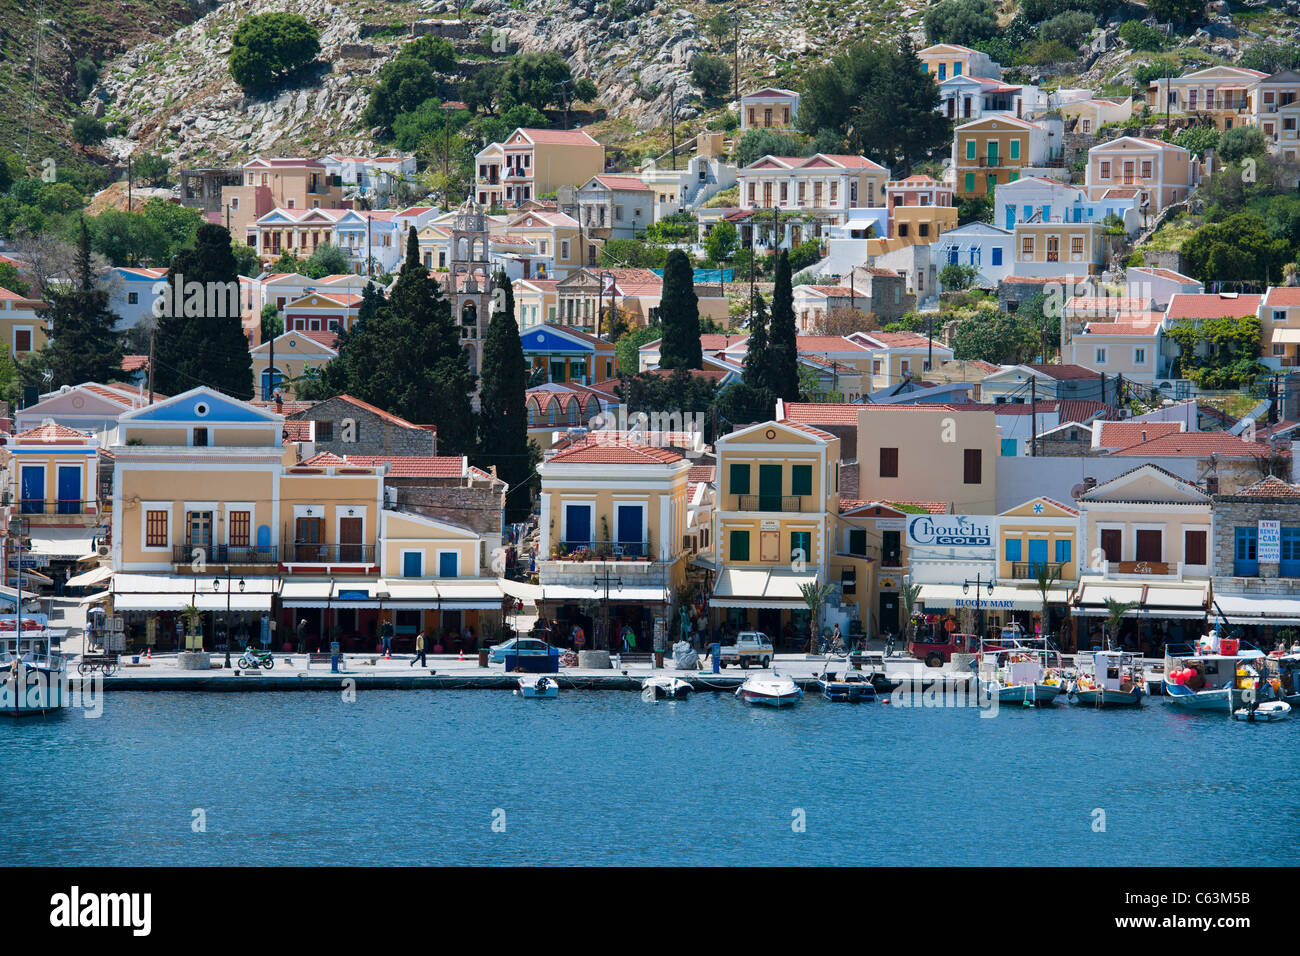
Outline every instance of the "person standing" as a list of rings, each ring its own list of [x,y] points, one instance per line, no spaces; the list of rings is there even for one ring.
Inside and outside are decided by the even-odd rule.
[[[415,639],[415,656],[409,664],[413,667],[418,660],[421,667],[427,667],[425,644],[425,634],[422,629],[417,635]]]
[[[630,624],[625,623],[623,627],[622,636],[623,649],[624,653],[636,651],[636,635]]]
[[[393,626],[391,620],[385,620],[381,626],[381,630],[382,648],[385,656],[391,656],[391,649],[393,634]]]
[[[308,625],[307,619],[303,618],[299,622],[297,628],[297,652],[301,654],[306,652]]]

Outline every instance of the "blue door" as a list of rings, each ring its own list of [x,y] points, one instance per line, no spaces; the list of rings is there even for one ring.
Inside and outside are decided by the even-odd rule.
[[[618,505],[616,518],[617,522],[617,542],[622,546],[624,555],[641,556],[645,553],[644,541],[643,508],[638,505]]]
[[[21,477],[21,512],[31,514],[43,514],[45,493],[44,488],[45,474],[43,466],[31,466],[22,468]]]
[[[455,552],[444,552],[439,555],[439,576],[453,578],[458,576],[458,554]]]
[[[1005,228],[1009,231],[1014,229],[1015,223],[1015,209],[1014,204],[1008,204],[1005,208]]]
[[[583,505],[570,505],[566,507],[564,542],[570,547],[587,547],[591,541],[591,510],[589,506]]]
[[[1257,576],[1259,568],[1258,555],[1258,531],[1257,526],[1235,527],[1234,542],[1234,576]]]
[[[82,495],[81,490],[81,466],[58,466],[58,514],[79,514],[81,510]]]
[[[1046,539],[1030,539],[1028,542],[1028,556],[1030,567],[1030,573],[1036,575],[1038,566],[1047,564],[1048,550],[1048,543]]]
[[[405,552],[402,557],[403,563],[403,577],[418,577],[422,576],[423,553],[418,551],[413,551],[409,552]]]

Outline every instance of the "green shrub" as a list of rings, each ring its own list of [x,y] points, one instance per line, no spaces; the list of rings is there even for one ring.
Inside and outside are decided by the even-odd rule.
[[[1119,32],[1120,38],[1131,48],[1138,51],[1147,51],[1156,52],[1163,49],[1165,41],[1164,33],[1156,28],[1137,20],[1129,20],[1120,25]]]
[[[1055,16],[1040,25],[1038,31],[1041,40],[1047,43],[1058,43],[1075,51],[1096,25],[1093,15],[1077,10],[1069,10]]]
[[[107,130],[103,122],[91,115],[80,115],[73,121],[72,128],[73,140],[82,145],[95,145],[100,143],[107,137]]]
[[[233,34],[228,66],[232,77],[246,92],[264,88],[285,75],[311,62],[320,51],[319,34],[316,28],[300,15],[275,12],[246,17]]]

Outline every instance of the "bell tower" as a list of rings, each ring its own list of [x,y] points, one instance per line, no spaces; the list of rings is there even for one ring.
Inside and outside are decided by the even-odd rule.
[[[475,374],[479,373],[482,354],[482,347],[491,314],[494,283],[490,262],[488,222],[485,214],[471,196],[457,208],[452,222],[449,295],[453,308],[453,315],[460,328],[462,345],[468,354],[470,369]]]

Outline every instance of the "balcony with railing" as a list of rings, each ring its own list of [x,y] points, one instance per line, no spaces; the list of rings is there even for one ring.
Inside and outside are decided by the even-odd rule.
[[[795,513],[804,511],[805,499],[811,504],[811,496],[795,495],[767,495],[761,494],[745,494],[737,495],[738,503],[738,510],[756,512],[780,512]]]
[[[55,515],[80,515],[84,513],[94,514],[95,508],[95,502],[84,502],[79,499],[58,499],[20,498],[19,503],[19,513],[26,516]]]
[[[373,564],[375,560],[375,546],[367,544],[333,544],[317,542],[296,541],[286,547],[285,563],[330,565],[335,564],[354,565]]]
[[[237,546],[189,543],[191,544],[174,545],[172,563],[178,565],[191,565],[198,559],[210,565],[252,566],[273,565],[278,563],[278,546]]]
[[[552,559],[572,561],[610,561],[648,559],[652,557],[651,543],[649,539],[638,541],[598,541],[578,540],[557,542],[553,548]]]
[[[1048,574],[1053,576],[1058,580],[1065,576],[1065,562],[1012,562],[1012,578],[1019,580],[1036,580],[1040,568],[1045,567]]]

